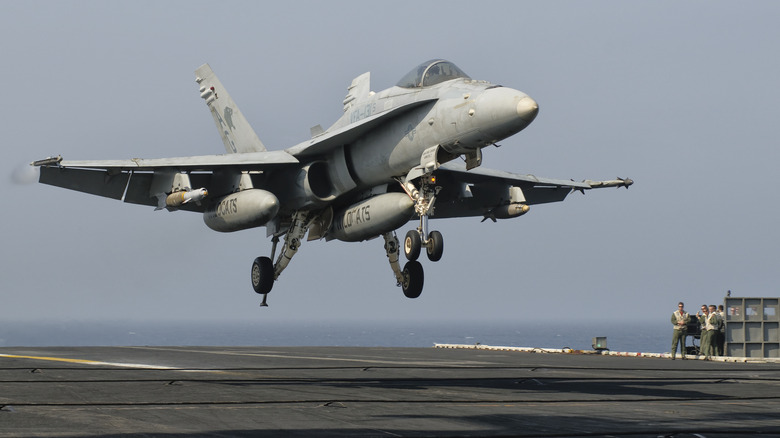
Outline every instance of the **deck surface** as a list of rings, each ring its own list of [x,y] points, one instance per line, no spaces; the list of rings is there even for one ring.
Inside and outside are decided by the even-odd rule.
[[[780,436],[780,364],[728,363],[634,357],[423,348],[273,347],[60,347],[40,348],[0,348],[0,437],[155,436],[159,437],[236,436],[424,437],[429,436],[557,436],[705,437]]]

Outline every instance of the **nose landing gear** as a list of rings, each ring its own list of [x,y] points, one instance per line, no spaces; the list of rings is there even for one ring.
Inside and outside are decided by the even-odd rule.
[[[403,288],[404,295],[410,298],[417,298],[421,294],[424,280],[424,271],[422,266],[417,260],[424,247],[430,261],[437,262],[442,258],[444,247],[443,235],[438,231],[428,232],[428,219],[433,213],[433,206],[437,195],[442,188],[434,185],[436,179],[430,175],[426,175],[421,178],[420,190],[410,180],[404,183],[399,178],[399,182],[405,191],[415,203],[415,211],[421,220],[418,228],[408,231],[404,239],[403,250],[408,261],[404,267],[403,271],[399,270],[396,256],[395,267],[391,261],[399,285]],[[390,234],[395,241],[397,250],[397,239],[394,234]],[[388,238],[386,233],[385,238],[387,243]],[[391,256],[388,249],[388,258]]]
[[[444,247],[443,236],[439,231],[431,231],[425,240],[421,237],[422,233],[419,229],[407,231],[404,243],[404,253],[407,259],[411,261],[417,260],[421,252],[422,247],[424,246],[428,257],[430,261],[435,262],[440,260],[443,254]]]

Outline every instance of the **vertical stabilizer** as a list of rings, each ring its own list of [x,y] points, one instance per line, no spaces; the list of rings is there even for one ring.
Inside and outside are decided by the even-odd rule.
[[[257,135],[207,63],[195,70],[196,81],[200,86],[201,97],[205,100],[211,112],[218,130],[228,153],[241,153],[267,151]]]
[[[370,95],[370,72],[367,72],[354,79],[348,89],[348,93],[343,102],[345,112],[355,104],[355,102],[360,100]]]

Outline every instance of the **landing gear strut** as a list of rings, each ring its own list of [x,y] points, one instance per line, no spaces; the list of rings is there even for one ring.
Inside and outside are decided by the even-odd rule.
[[[438,193],[442,187],[432,185],[436,179],[430,175],[422,176],[421,186],[419,190],[410,181],[402,184],[403,188],[415,203],[415,211],[420,218],[420,226],[415,230],[410,230],[406,235],[404,242],[404,253],[408,260],[413,261],[417,260],[423,247],[425,247],[429,260],[435,262],[440,260],[443,254],[444,245],[442,233],[435,231],[428,232],[428,217],[433,214],[433,207]]]
[[[404,242],[404,254],[408,260],[412,261],[417,260],[423,247],[425,247],[429,260],[433,262],[438,262],[444,252],[444,238],[439,231],[428,232],[428,217],[433,214],[433,205],[436,201],[436,197],[441,189],[441,187],[432,185],[436,182],[435,178],[429,175],[422,176],[422,179],[419,190],[410,182],[403,183],[401,185],[409,196],[414,202],[414,210],[420,218],[420,226],[415,230],[410,230],[406,235]]]
[[[389,248],[388,255],[399,285],[403,287],[404,295],[410,298],[415,298],[419,296],[422,290],[424,279],[423,267],[417,260],[424,246],[429,259],[434,262],[439,261],[443,255],[444,243],[442,234],[438,231],[428,232],[428,217],[433,214],[433,206],[437,195],[441,188],[435,185],[435,178],[430,175],[423,175],[419,190],[411,181],[403,182],[399,179],[399,183],[414,202],[415,213],[420,217],[420,224],[417,229],[408,231],[403,241],[403,251],[408,261],[401,272],[399,268],[397,258],[394,266]],[[394,234],[388,232],[385,236],[386,243],[385,247],[388,249],[388,235],[392,235],[397,248],[397,239]]]

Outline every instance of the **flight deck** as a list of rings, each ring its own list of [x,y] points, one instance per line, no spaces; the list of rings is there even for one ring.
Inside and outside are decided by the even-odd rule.
[[[166,437],[218,436],[431,437],[483,436],[592,437],[699,437],[780,436],[780,364],[719,362],[648,357],[621,357],[590,354],[560,354],[472,349],[329,347],[0,347],[0,437],[34,437],[143,436]]]

